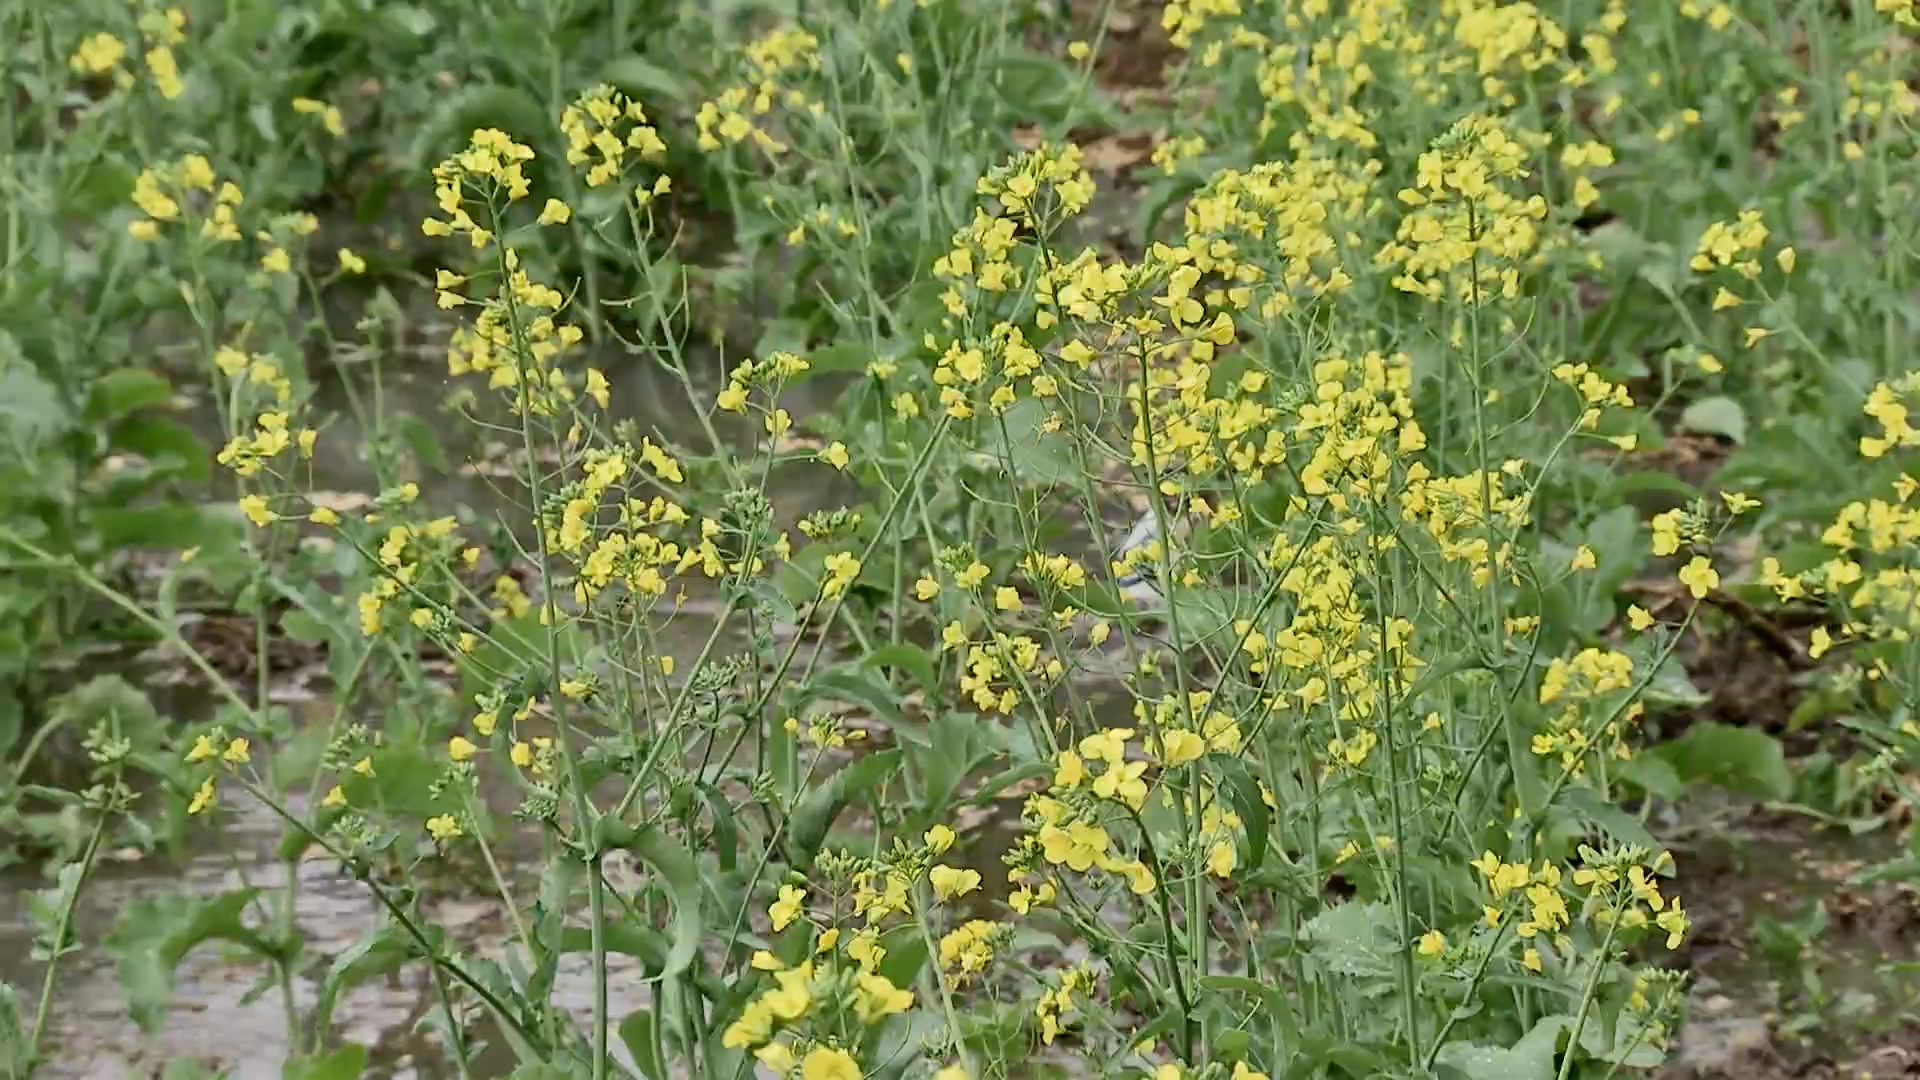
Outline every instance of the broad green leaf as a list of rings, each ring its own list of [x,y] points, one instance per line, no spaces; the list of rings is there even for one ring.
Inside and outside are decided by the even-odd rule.
[[[9,449],[16,458],[29,459],[64,422],[64,411],[54,388],[23,360],[6,361],[0,349],[0,448]],[[0,345],[10,344],[12,339],[6,338]]]
[[[21,1012],[17,993],[8,982],[0,979],[0,1074],[9,1077],[25,1077],[32,1062],[33,1048],[28,1045],[28,1036]]]
[[[625,56],[610,61],[603,70],[602,77],[604,81],[618,88],[645,106],[651,106],[658,102],[681,101],[688,95],[684,79],[667,69],[639,56]]]
[[[1731,398],[1717,395],[1693,401],[1683,410],[1679,426],[1684,430],[1723,437],[1737,444],[1744,443],[1747,439],[1748,421],[1744,408]]]
[[[851,801],[869,795],[891,778],[901,761],[901,750],[890,749],[871,754],[837,772],[806,795],[789,819],[787,825],[787,852],[790,866],[803,871],[811,866],[834,821]]]
[[[1655,748],[1654,753],[1671,765],[1683,783],[1708,782],[1737,793],[1763,798],[1786,799],[1792,795],[1792,777],[1779,741],[1762,731],[1703,721],[1692,726],[1683,736]]]
[[[1397,950],[1398,931],[1391,911],[1385,905],[1371,902],[1348,901],[1322,912],[1302,926],[1302,935],[1309,943],[1312,955],[1335,974],[1357,976],[1386,976],[1393,970],[1391,961]]]
[[[1640,821],[1603,798],[1593,789],[1582,786],[1571,786],[1560,796],[1566,805],[1601,828],[1611,838],[1620,844],[1636,845],[1656,850],[1661,846]]]
[[[1537,1054],[1456,1041],[1442,1046],[1434,1061],[1442,1076],[1452,1080],[1553,1080],[1553,1059],[1551,1053],[1543,1057]]]
[[[1070,446],[1060,435],[1046,432],[1042,427],[1047,410],[1041,401],[1029,398],[1018,401],[1002,414],[987,421],[987,434],[982,441],[988,452],[986,456],[994,468],[1009,467],[1016,479],[1029,483],[1056,484],[1070,481],[1076,474]]]
[[[214,508],[177,504],[95,510],[91,519],[100,536],[102,545],[109,550],[129,549],[179,551],[197,548],[210,555],[238,549],[241,536],[241,524],[235,515]]]
[[[266,958],[275,951],[242,921],[243,912],[260,892],[253,887],[205,897],[168,893],[137,900],[125,907],[107,943],[108,952],[116,957],[120,978],[133,1019],[149,1033],[158,1029],[165,1018],[178,963],[197,946],[211,940],[228,940]]]
[[[910,675],[930,699],[938,693],[938,683],[934,662],[925,648],[907,643],[883,645],[862,659],[862,665],[869,668],[880,667],[900,669]]]
[[[202,483],[209,477],[211,456],[191,429],[171,418],[155,413],[145,413],[127,417],[114,425],[109,436],[109,446],[114,450],[136,454],[144,458],[156,468],[176,470],[181,479]]]
[[[700,881],[695,863],[678,841],[658,829],[650,827],[635,832],[608,816],[599,821],[601,844],[630,850],[653,871],[656,881],[671,900],[673,911],[670,946],[657,977],[664,981],[675,978],[690,968],[697,954],[704,929]]]
[[[153,371],[137,368],[124,368],[108,372],[92,383],[85,411],[87,420],[95,424],[112,422],[141,409],[167,403],[171,399],[172,389],[166,378]]]
[[[283,1080],[357,1080],[365,1069],[367,1049],[359,1044],[348,1044],[325,1054],[288,1060],[283,1069]]]
[[[1228,793],[1236,814],[1241,820],[1247,842],[1247,868],[1249,872],[1258,870],[1266,858],[1271,814],[1257,782],[1241,759],[1230,754],[1210,754],[1211,765],[1228,781]]]
[[[419,955],[413,939],[393,925],[383,925],[370,930],[334,958],[321,980],[314,1014],[316,1031],[330,1030],[333,1016],[338,1004],[355,986],[398,970]]]
[[[668,1074],[661,1062],[653,1039],[654,1025],[651,1010],[641,1009],[631,1013],[619,1023],[618,1032],[642,1075],[648,1080],[665,1080]]]

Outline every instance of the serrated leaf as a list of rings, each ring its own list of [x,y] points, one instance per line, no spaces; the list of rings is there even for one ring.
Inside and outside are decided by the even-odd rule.
[[[1309,943],[1312,955],[1336,974],[1359,976],[1384,976],[1392,973],[1392,957],[1397,953],[1397,931],[1392,913],[1385,905],[1371,902],[1348,901],[1322,912],[1302,926],[1302,935]]]
[[[212,896],[162,895],[136,900],[125,908],[107,943],[107,951],[116,958],[121,982],[134,1020],[150,1033],[159,1029],[171,998],[177,964],[196,947],[210,940],[229,940],[265,957],[273,953],[264,940],[242,922],[242,914],[260,890],[248,887]]]
[[[1465,1042],[1452,1042],[1442,1046],[1434,1061],[1441,1070],[1451,1070],[1462,1080],[1552,1080],[1554,1074],[1551,1055],[1543,1060],[1538,1054],[1524,1055],[1508,1049]]]

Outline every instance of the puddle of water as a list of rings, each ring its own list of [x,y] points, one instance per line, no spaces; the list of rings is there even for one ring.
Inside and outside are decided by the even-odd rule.
[[[283,1001],[265,963],[212,942],[196,948],[177,967],[175,990],[162,1027],[148,1035],[133,1022],[113,959],[102,945],[126,904],[160,893],[209,896],[253,885],[280,899],[289,868],[273,856],[281,834],[277,817],[239,794],[225,801],[227,815],[219,833],[202,833],[200,850],[177,866],[157,857],[141,861],[106,860],[89,883],[75,918],[82,949],[62,959],[45,1050],[50,1059],[35,1076],[58,1078],[153,1075],[171,1058],[189,1058],[237,1080],[273,1080],[281,1075],[289,1044]],[[355,1043],[369,1047],[368,1077],[441,1076],[453,1071],[439,1040],[421,1024],[438,1006],[425,966],[411,962],[396,973],[355,987],[337,1004],[329,1045]],[[305,941],[310,965],[342,952],[386,920],[372,894],[330,858],[299,863],[295,921]],[[500,960],[512,932],[504,904],[492,897],[465,894],[427,901],[426,918],[470,954]],[[29,960],[28,894],[44,884],[21,875],[6,880],[0,892],[0,967],[24,997],[37,995],[44,966]],[[589,959],[569,954],[560,961],[552,1002],[586,1028],[593,1001]],[[611,1013],[616,1019],[647,1005],[639,967],[626,956],[609,957]],[[299,976],[292,987],[303,1015],[317,1003],[318,978]],[[489,1057],[507,1054],[504,1041],[494,1038]],[[530,881],[518,893],[523,903],[537,888]],[[510,1056],[494,1063],[510,1070]],[[479,1075],[495,1074],[478,1062]]]

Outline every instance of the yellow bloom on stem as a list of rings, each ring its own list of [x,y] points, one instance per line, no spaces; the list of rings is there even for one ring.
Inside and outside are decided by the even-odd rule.
[[[805,891],[797,887],[789,885],[781,887],[778,898],[769,908],[769,915],[775,932],[782,931],[799,916],[805,901]]]
[[[474,757],[478,750],[478,746],[463,736],[455,735],[448,742],[448,753],[451,760],[457,763],[467,761]]]
[[[801,1064],[801,1080],[861,1080],[862,1075],[855,1059],[844,1050],[822,1046],[817,1046],[808,1052]]]
[[[263,496],[255,494],[242,497],[238,502],[241,512],[257,527],[264,527],[280,519],[280,515],[271,509],[267,499]]]
[[[1696,599],[1704,599],[1711,590],[1718,587],[1721,578],[1705,556],[1695,556],[1678,574],[1679,580],[1688,587],[1690,594]]]
[[[426,829],[435,841],[443,843],[459,837],[464,833],[457,818],[451,815],[442,814],[428,818],[425,824]]]
[[[929,873],[929,881],[933,888],[938,899],[944,901],[966,894],[978,888],[981,883],[981,876],[977,871],[970,869],[961,869],[941,864],[932,868]]]
[[[191,815],[196,815],[202,812],[215,802],[216,781],[213,776],[207,776],[196,791],[189,804],[187,812]]]

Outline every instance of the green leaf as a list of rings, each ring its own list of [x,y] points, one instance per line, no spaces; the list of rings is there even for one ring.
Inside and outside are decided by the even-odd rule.
[[[1718,395],[1695,400],[1685,408],[1680,419],[1680,427],[1684,430],[1723,437],[1737,444],[1744,443],[1747,439],[1748,421],[1743,407],[1731,398]]]
[[[1370,902],[1348,901],[1322,912],[1302,926],[1302,935],[1310,945],[1312,954],[1333,973],[1354,976],[1386,976],[1393,971],[1391,961],[1398,948],[1396,922],[1386,905]]]
[[[1267,852],[1271,814],[1257,782],[1240,758],[1225,754],[1214,754],[1209,757],[1213,766],[1228,782],[1229,795],[1237,816],[1241,819],[1247,842],[1247,868],[1249,872],[1257,871],[1263,863]]]
[[[179,504],[96,510],[90,517],[103,546],[109,550],[133,549],[175,551],[201,548],[205,554],[238,550],[241,534],[241,523],[232,515],[213,508]]]
[[[843,769],[807,794],[789,819],[787,825],[787,850],[789,865],[798,870],[809,868],[834,821],[849,803],[874,791],[891,778],[901,762],[901,751],[896,748],[871,754]]]
[[[367,1049],[359,1044],[348,1044],[323,1055],[290,1059],[283,1068],[283,1080],[357,1080],[365,1068]]]
[[[1435,1060],[1436,1066],[1448,1080],[1529,1080],[1553,1080],[1553,1059],[1550,1052],[1546,1056],[1465,1042],[1455,1041],[1442,1046]]]
[[[1669,764],[1684,783],[1709,782],[1733,792],[1764,798],[1787,799],[1792,795],[1792,778],[1781,744],[1765,732],[1704,721],[1691,727],[1682,737],[1657,747],[1653,752]]]
[[[990,423],[985,442],[992,466],[1009,468],[1016,479],[1030,483],[1057,484],[1069,481],[1077,474],[1067,440],[1058,435],[1045,432],[1042,427],[1047,409],[1038,399],[1026,398],[1017,402]]]
[[[475,129],[493,127],[524,137],[530,133],[548,130],[552,122],[545,109],[525,91],[501,84],[480,84],[469,86],[453,95],[443,103],[429,122],[421,127],[410,150],[410,157],[415,164],[424,166],[461,149]]]
[[[330,1031],[333,1015],[339,1001],[357,985],[399,970],[418,954],[413,939],[391,924],[371,929],[334,958],[320,984],[315,1012],[315,1030]]]
[[[1661,846],[1640,821],[1603,798],[1593,789],[1582,786],[1572,786],[1565,790],[1561,798],[1569,807],[1598,826],[1617,842],[1656,850]]]
[[[136,411],[170,401],[172,392],[169,382],[157,372],[138,368],[124,368],[109,372],[94,381],[90,389],[85,411],[86,419],[94,423],[110,423]]]
[[[845,665],[817,674],[809,682],[800,697],[803,702],[825,697],[866,705],[876,716],[897,725],[902,719],[899,701],[894,691],[882,680],[869,671],[864,671],[853,665]]]
[[[33,1048],[29,1045],[17,994],[13,987],[4,980],[0,980],[0,1075],[10,1077],[26,1077],[33,1058]]]
[[[193,482],[204,482],[210,475],[209,454],[199,439],[188,427],[166,416],[147,413],[127,417],[113,426],[109,439],[110,449],[140,455],[155,467],[176,470],[180,478]]]
[[[0,446],[10,449],[15,457],[30,459],[54,432],[58,431],[64,422],[64,413],[54,388],[23,360],[7,361],[5,347],[13,343],[11,337],[0,337]]]
[[[628,849],[651,868],[672,903],[671,943],[658,977],[667,981],[688,970],[696,957],[704,928],[702,914],[700,881],[695,863],[682,846],[660,830],[651,827],[637,831],[618,830],[602,838],[606,845]],[[602,818],[603,823],[613,819]]]
[[[136,900],[125,908],[107,943],[108,952],[115,957],[132,1018],[147,1032],[156,1031],[162,1023],[173,991],[175,970],[179,962],[198,945],[211,940],[229,940],[267,958],[275,951],[242,921],[243,912],[261,891],[253,887],[207,897],[167,894]]]
[[[930,699],[938,694],[938,682],[934,662],[926,649],[916,645],[901,643],[882,646],[870,653],[861,661],[862,666],[870,668],[883,667],[900,669],[911,676]]]
[[[650,1080],[664,1080],[667,1073],[659,1058],[653,1040],[653,1016],[650,1010],[642,1009],[631,1013],[619,1023],[618,1032],[643,1076]]]
[[[670,71],[640,56],[628,56],[614,59],[604,67],[602,79],[645,105],[660,101],[683,101],[687,95],[685,81]]]

